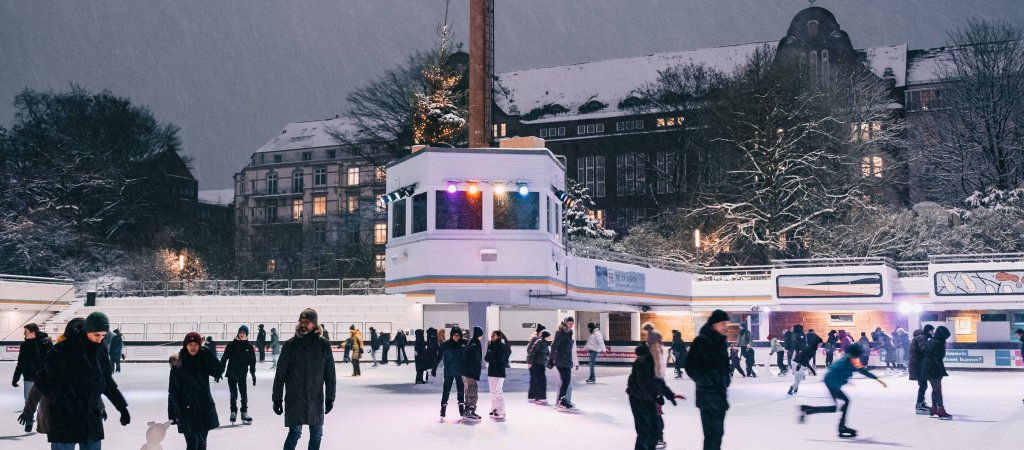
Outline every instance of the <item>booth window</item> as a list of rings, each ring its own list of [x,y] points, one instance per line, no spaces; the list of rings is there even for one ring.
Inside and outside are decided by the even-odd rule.
[[[513,192],[494,195],[494,229],[529,230],[539,230],[539,193],[533,191],[525,195]]]
[[[482,197],[480,193],[471,194],[467,191],[459,191],[452,193],[439,189],[436,193],[436,205],[435,228],[441,230],[482,230]]]
[[[419,194],[414,195],[412,199],[412,233],[419,233],[427,230],[427,193],[424,192]]]
[[[394,202],[391,207],[392,215],[392,238],[403,237],[406,233],[406,207],[407,201],[404,199]]]

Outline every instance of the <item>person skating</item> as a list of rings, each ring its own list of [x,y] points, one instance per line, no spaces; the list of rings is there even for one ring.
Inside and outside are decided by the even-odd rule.
[[[102,396],[106,396],[119,413],[121,426],[127,426],[131,420],[127,402],[113,379],[108,353],[102,346],[103,339],[110,329],[108,317],[100,312],[93,312],[85,319],[81,329],[73,329],[73,334],[56,344],[45,356],[41,366],[37,369],[34,387],[42,396],[48,431],[47,438],[53,450],[73,449],[76,444],[82,449],[99,449],[104,438]]]
[[[371,349],[370,351],[372,362],[373,362],[372,367],[378,367],[377,352],[380,347],[380,338],[375,327],[370,327],[370,345]]]
[[[927,379],[932,389],[932,405],[929,412],[931,416],[936,416],[940,419],[951,420],[952,416],[946,412],[944,407],[942,387],[942,378],[948,376],[944,364],[944,359],[946,351],[946,341],[950,336],[950,332],[946,326],[938,326],[933,336],[925,343],[922,355],[920,372],[921,377]]]
[[[729,357],[730,367],[729,376],[732,377],[736,371],[746,379],[746,374],[741,366],[741,360],[738,348],[733,344],[729,349]]]
[[[839,343],[836,330],[830,330],[827,336],[827,338],[824,344],[824,348],[826,356],[825,364],[826,368],[832,365],[834,358],[834,354],[837,348]]]
[[[319,325],[321,336],[322,338],[330,344],[330,338],[328,330],[327,330],[323,324]]]
[[[273,369],[276,368],[281,348],[281,346],[278,333],[277,334],[276,328],[271,328],[271,339],[270,344],[273,361],[271,368]]]
[[[530,366],[529,368],[530,380],[528,394],[528,400],[534,403],[541,404],[547,404],[547,389],[546,366],[550,358],[550,334],[548,331],[541,329],[536,336],[532,338],[527,349],[527,360]]]
[[[935,328],[930,324],[926,324],[923,328],[914,331],[909,350],[908,369],[908,375],[910,380],[917,382],[918,386],[917,396],[915,406],[916,413],[920,415],[930,414],[931,409],[924,399],[928,388],[928,381],[921,373],[921,366],[925,344],[931,337],[931,333]]]
[[[435,369],[441,364],[443,363],[443,345],[447,340],[444,328],[437,330],[437,337],[438,353],[434,363],[435,365]],[[431,376],[434,376],[433,371]]]
[[[460,371],[463,379],[465,391],[465,408],[464,417],[471,420],[479,420],[482,418],[476,412],[479,397],[478,396],[479,379],[481,375],[483,358],[483,348],[481,344],[481,339],[483,336],[483,329],[478,326],[473,326],[472,337],[468,340],[464,353],[463,365]]]
[[[16,388],[19,387],[19,379],[23,379],[23,399],[28,402],[35,380],[36,373],[42,365],[46,355],[53,347],[53,343],[47,334],[39,329],[38,325],[34,323],[28,323],[23,328],[24,341],[20,344],[18,358],[13,375],[12,386]],[[26,432],[31,432],[36,402],[32,402],[30,406],[33,412],[23,424]]]
[[[779,371],[778,376],[783,376],[787,373],[788,369],[784,364],[785,350],[784,346],[780,340],[776,335],[769,334],[770,350],[770,357],[772,354],[776,355],[777,365]]]
[[[396,365],[409,364],[409,362],[405,348],[407,344],[407,337],[404,330],[398,330],[392,344],[396,346],[395,357]]]
[[[219,363],[226,369],[225,375],[227,379],[230,395],[230,423],[235,424],[239,410],[237,406],[239,393],[241,398],[241,417],[244,424],[251,424],[252,418],[248,415],[247,376],[247,372],[251,374],[254,387],[256,383],[255,369],[256,365],[256,354],[252,343],[248,340],[249,330],[248,326],[241,325],[234,339],[227,345]]]
[[[492,400],[491,411],[489,415],[492,419],[499,420],[504,420],[506,416],[506,409],[503,391],[504,382],[506,377],[506,368],[508,361],[504,336],[500,330],[495,330],[491,334],[484,360],[487,362],[488,388]]]
[[[834,413],[841,410],[841,415],[838,428],[839,437],[843,438],[856,437],[857,431],[846,426],[846,421],[850,400],[841,388],[848,383],[855,370],[869,378],[874,379],[885,387],[885,383],[870,372],[860,359],[863,351],[860,345],[854,344],[847,348],[844,356],[830,367],[825,377],[824,382],[833,400],[834,404],[830,406],[818,406],[800,405],[799,423],[804,423],[807,415],[823,413]],[[837,407],[839,400],[843,402],[842,408]]]
[[[813,361],[813,357],[817,353],[818,347],[822,344],[822,340],[815,333],[807,333],[807,342],[805,348],[799,352],[793,361],[797,364],[794,373],[794,380],[789,390],[788,395],[795,395],[798,391],[800,383],[805,377],[805,373],[809,371],[816,376],[816,372]]]
[[[863,353],[861,357],[863,363],[865,367],[869,366],[870,355],[871,351],[871,344],[867,337],[865,332],[861,332],[860,338],[858,339],[857,344],[861,346]]]
[[[209,431],[219,427],[219,422],[215,404],[210,390],[209,377],[220,379],[223,367],[208,349],[201,346],[202,338],[198,332],[190,332],[185,336],[180,351],[169,358],[170,372],[168,387],[168,419],[177,426],[178,432],[184,435],[187,450],[203,450],[207,448]],[[231,351],[230,343],[224,354]]]
[[[284,450],[294,450],[301,436],[303,425],[308,425],[310,434],[308,450],[319,450],[323,430],[324,416],[332,411],[336,396],[336,377],[334,359],[330,343],[321,337],[317,323],[317,312],[307,307],[300,315],[296,328],[295,335],[284,343],[279,363],[276,369],[272,395],[273,409],[276,415],[285,415],[285,425],[289,430],[284,446]]]
[[[258,332],[256,338],[256,347],[258,350],[259,355],[258,362],[262,364],[265,360],[265,352],[267,344],[267,334],[265,330],[264,324],[258,324]]]
[[[585,346],[588,351],[589,377],[586,382],[591,384],[596,383],[596,378],[595,367],[598,355],[608,350],[607,349],[603,336],[598,326],[592,322],[586,324],[590,335]]]
[[[415,384],[427,384],[427,373],[432,363],[432,355],[428,349],[427,342],[424,335],[424,329],[415,329],[414,352],[414,361],[416,372],[416,380]]]
[[[845,330],[839,330],[838,332],[839,346],[840,350],[845,353],[846,349],[853,344],[853,340],[851,335]]]
[[[898,365],[898,360],[897,349],[895,344],[893,338],[884,334],[880,337],[881,341],[881,349],[885,351],[885,356],[884,361],[887,369],[894,371],[898,370],[897,363]]]
[[[343,363],[350,363],[352,358],[350,358],[352,347],[351,335],[350,337],[346,339],[339,344],[338,348],[343,348],[344,351],[343,356]]]
[[[736,345],[740,350],[741,354],[745,354],[746,348],[752,345],[752,336],[749,330],[746,322],[741,322]]]
[[[382,353],[381,364],[386,365],[389,363],[389,354],[391,343],[390,337],[390,333],[382,332],[380,336],[382,348]]]
[[[440,418],[443,423],[445,416],[453,381],[455,384],[460,418],[465,415],[465,387],[461,372],[465,359],[465,345],[462,341],[462,329],[456,326],[451,329],[451,339],[445,341],[441,346],[441,350],[444,367],[443,373],[444,379],[441,402]]]
[[[745,364],[746,373],[748,377],[757,377],[757,373],[755,372],[754,368],[756,364],[755,357],[755,351],[752,346],[748,346],[742,351]]]
[[[688,350],[686,345],[681,336],[681,332],[678,330],[672,330],[672,344],[670,348],[674,361],[675,378],[680,380],[683,376],[683,370]]]
[[[430,327],[426,331],[426,349],[427,353],[425,356],[425,362],[427,362],[431,377],[436,377],[436,371],[440,355],[440,350],[436,328]],[[424,378],[426,381],[426,374]]]
[[[666,363],[663,353],[664,346],[662,334],[654,327],[653,323],[647,322],[642,327],[646,334],[647,351],[654,366],[654,375],[656,383],[660,386],[666,386],[664,380],[664,374]],[[664,422],[659,411],[656,417],[656,438],[655,440],[657,448],[666,448],[663,435],[664,429]],[[664,404],[664,400],[659,394],[658,401],[659,407]]]
[[[683,399],[683,396],[673,393],[663,381],[655,376],[656,361],[651,355],[648,345],[642,343],[634,349],[637,356],[632,366],[631,372],[628,378],[626,392],[628,396],[637,436],[635,443],[634,450],[653,450],[657,448],[664,448],[660,440],[663,433],[663,422],[660,418],[660,406],[664,403],[664,399],[668,399],[675,406],[677,399]]]
[[[570,410],[575,408],[567,396],[569,388],[571,384],[571,373],[573,366],[573,354],[575,351],[575,343],[572,336],[572,327],[574,323],[574,319],[570,316],[565,318],[559,325],[554,337],[554,341],[551,347],[550,358],[548,365],[549,368],[556,368],[560,379],[560,383],[556,406],[560,410]]]
[[[217,349],[217,345],[212,336],[207,336],[204,346],[212,353],[214,357],[219,359],[219,353]]]
[[[124,357],[124,342],[123,337],[119,329],[114,329],[111,334],[110,345],[108,351],[113,372],[118,374],[121,370],[121,363]]]
[[[721,310],[715,310],[701,329],[691,345],[686,364],[686,373],[696,384],[696,405],[700,410],[704,438],[703,450],[721,450],[726,413],[729,407],[727,390],[731,382],[729,374],[729,359],[727,353],[728,342],[725,335],[729,320],[728,314]]]
[[[352,377],[357,377],[361,376],[360,364],[362,355],[364,352],[364,343],[361,336],[361,330],[356,329],[353,324],[350,328],[351,352],[351,362],[353,370]]]
[[[793,331],[787,328],[783,334],[782,340],[786,353],[786,372],[792,365],[792,359],[795,354],[795,348],[793,340]]]
[[[1021,344],[1021,355],[1024,356],[1024,329],[1018,328],[1015,332],[1016,335]]]

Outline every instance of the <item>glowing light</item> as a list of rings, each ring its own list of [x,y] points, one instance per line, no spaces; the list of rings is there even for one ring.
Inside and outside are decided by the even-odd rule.
[[[521,196],[525,196],[529,194],[529,189],[528,185],[524,183],[520,183],[518,186],[518,192]]]
[[[908,303],[902,301],[899,305],[899,309],[900,313],[905,315],[906,314],[910,313],[912,310],[912,305]]]
[[[700,230],[695,228],[694,233],[694,242],[695,248],[701,248]]]
[[[451,194],[453,194],[457,191],[457,187],[455,183],[450,181],[447,187],[447,192]]]
[[[185,256],[184,254],[180,254],[178,258],[178,267],[179,271],[183,270],[185,265]]]
[[[472,195],[476,195],[478,192],[478,188],[477,184],[473,183],[469,185],[468,190],[469,194]]]
[[[913,306],[913,310],[915,313],[919,313],[922,312],[923,308],[924,307],[920,304],[914,304]]]
[[[770,307],[766,306],[761,309],[767,314],[768,313],[770,313]]]
[[[504,195],[506,191],[506,189],[503,183],[497,183],[499,184],[495,185],[494,190],[495,194],[500,195]]]

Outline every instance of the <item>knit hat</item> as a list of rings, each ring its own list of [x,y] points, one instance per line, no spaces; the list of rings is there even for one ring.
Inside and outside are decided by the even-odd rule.
[[[349,330],[352,331],[356,330],[356,328],[353,323],[353,325],[350,325]]]
[[[317,313],[314,309],[310,308],[306,308],[300,313],[299,320],[307,320],[315,324],[317,323]]]
[[[710,326],[716,323],[725,321],[729,321],[729,315],[724,311],[719,309],[715,309],[712,313],[707,322]]]
[[[567,316],[561,323],[567,327],[570,322],[574,323],[574,318],[571,316]]]
[[[543,324],[539,324],[539,322],[536,327],[536,332],[539,333],[546,329],[546,328]]]
[[[473,338],[475,339],[483,336],[484,333],[482,328],[478,326],[474,326],[473,331]]]
[[[99,332],[109,332],[110,329],[108,317],[103,313],[98,311],[92,313],[87,316],[83,329],[86,333]]]
[[[545,339],[551,336],[550,332],[546,331],[542,331],[540,336],[541,336],[542,339]]]
[[[923,328],[924,331],[926,332],[930,332],[934,330],[935,328],[934,326],[930,324],[926,324]]]
[[[239,327],[237,335],[238,334],[244,333],[248,336],[250,333],[248,326],[243,324]]]
[[[193,331],[186,334],[186,335],[183,341],[183,347],[190,343],[202,344],[203,339],[201,335],[197,332]]]
[[[745,322],[741,322],[740,325],[741,329],[747,329],[747,323]]]

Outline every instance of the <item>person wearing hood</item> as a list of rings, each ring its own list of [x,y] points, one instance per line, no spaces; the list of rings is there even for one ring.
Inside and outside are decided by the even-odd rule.
[[[382,332],[380,335],[382,350],[381,364],[386,365],[389,363],[389,354],[391,343],[390,337],[390,333]]]
[[[952,335],[946,326],[937,326],[934,336],[925,343],[922,355],[920,373],[921,377],[927,379],[932,389],[932,405],[929,412],[931,416],[936,416],[940,419],[951,420],[952,416],[946,412],[944,406],[942,388],[942,378],[948,376],[944,364],[944,359],[946,351],[946,340]]]
[[[504,335],[500,330],[494,330],[491,334],[485,357],[488,366],[488,387],[492,400],[492,409],[489,415],[492,419],[499,420],[504,420],[506,415],[506,411],[503,391],[503,387],[506,376],[506,367],[508,363],[508,354],[506,350],[506,344],[507,340]]]
[[[931,334],[934,328],[931,324],[926,324],[924,327],[913,332],[913,338],[910,344],[908,364],[908,375],[910,380],[917,382],[918,386],[917,396],[915,406],[915,412],[920,415],[931,413],[931,409],[925,400],[925,395],[927,391],[928,383],[927,379],[921,373],[921,365],[926,342],[931,338]]]
[[[230,393],[230,422],[235,423],[238,414],[237,401],[241,394],[241,415],[243,423],[250,424],[252,419],[247,412],[248,401],[246,381],[247,373],[251,373],[253,386],[256,384],[255,368],[256,364],[256,354],[252,343],[248,340],[249,330],[248,326],[241,324],[235,337],[226,347],[220,362],[225,369]]]
[[[204,346],[212,353],[215,358],[219,358],[219,354],[217,350],[217,346],[212,336],[207,336]]]
[[[404,330],[398,330],[392,343],[396,346],[395,357],[396,365],[409,364],[409,362],[405,348],[407,344],[407,336]]]
[[[436,371],[440,358],[440,346],[436,329],[430,326],[426,331],[426,349],[425,362],[427,362],[431,377],[436,377]],[[424,373],[424,381],[427,381],[427,375]]]
[[[530,377],[528,395],[528,400],[534,403],[541,404],[548,402],[546,394],[547,384],[546,374],[545,370],[550,358],[550,333],[544,329],[543,325],[538,325],[536,334],[532,337],[527,349],[527,361],[529,365],[529,371]]]
[[[465,388],[465,412],[464,417],[474,420],[479,420],[482,418],[476,412],[478,400],[478,384],[482,371],[483,355],[481,341],[483,334],[483,329],[478,326],[474,326],[471,338],[466,345],[461,373]]]
[[[727,391],[731,381],[729,374],[729,359],[727,353],[728,345],[726,335],[729,319],[728,314],[721,310],[715,310],[701,329],[691,345],[686,364],[686,373],[696,384],[696,405],[700,410],[704,439],[703,450],[717,450],[721,448],[726,414],[729,407]]]
[[[821,337],[817,335],[817,334],[813,329],[809,329],[805,337],[805,346],[809,346],[812,338],[818,341],[819,345],[824,342]],[[809,363],[809,367],[816,367],[817,352],[811,356]],[[811,372],[815,375],[817,373]]]
[[[276,328],[271,328],[271,339],[270,341],[271,353],[273,361],[271,368],[273,369],[276,368],[277,363],[278,359],[281,349],[281,345],[278,333],[277,334]]]
[[[275,375],[272,394],[273,409],[276,415],[285,415],[285,425],[289,430],[284,446],[284,450],[294,450],[301,436],[303,425],[308,425],[310,433],[309,450],[319,449],[322,434],[325,415],[332,411],[336,397],[336,379],[335,366],[331,344],[319,335],[317,323],[318,316],[315,310],[308,308],[301,312],[294,336],[284,343]]]
[[[208,349],[201,346],[202,336],[196,332],[190,332],[184,337],[180,351],[169,358],[170,372],[168,387],[168,417],[172,424],[177,424],[178,432],[184,435],[187,450],[206,450],[209,431],[219,427],[217,411],[210,389],[209,378],[220,379],[223,367]]]
[[[909,336],[905,329],[898,327],[893,334],[893,342],[896,348],[897,358],[897,368],[902,371],[906,371],[906,363],[908,358],[909,346]]]
[[[103,339],[110,330],[108,317],[100,312],[93,312],[84,321],[81,329],[76,329],[62,341],[56,344],[45,356],[35,375],[34,387],[42,395],[48,430],[47,438],[54,450],[73,449],[76,444],[83,449],[99,449],[104,438],[103,421],[105,414],[101,396],[106,396],[119,413],[121,426],[127,426],[131,419],[126,401],[113,379],[108,353],[102,346]]]
[[[672,330],[672,344],[670,348],[674,361],[675,379],[682,379],[683,370],[688,350],[686,345],[681,336],[681,332],[678,330]]]
[[[840,350],[845,353],[846,349],[853,344],[852,334],[851,336],[846,330],[839,330],[838,332],[839,346]]]
[[[427,371],[429,370],[433,357],[428,348],[427,342],[425,338],[423,329],[417,329],[414,333],[415,337],[414,344],[414,362],[416,373],[416,380],[415,384],[427,384]]]
[[[349,338],[351,342],[351,362],[353,369],[352,377],[357,377],[361,376],[360,363],[362,354],[364,353],[364,343],[362,339],[360,330],[356,329],[354,325],[350,325],[350,336]]]
[[[792,360],[795,353],[795,348],[793,332],[791,329],[786,329],[783,334],[782,339],[785,351],[786,359],[786,370],[782,373],[786,373],[792,365]]]
[[[749,330],[746,322],[740,322],[740,330],[738,334],[737,341],[737,347],[742,351],[740,352],[745,352],[746,348],[752,345],[752,336]]]
[[[655,372],[656,360],[651,356],[649,345],[643,343],[635,348],[636,358],[632,366],[631,372],[628,378],[626,392],[628,396],[637,436],[635,443],[634,450],[653,450],[657,448],[664,448],[661,440],[663,433],[664,422],[660,419],[660,408],[664,403],[664,399],[668,399],[673,405],[677,404],[676,400],[685,398],[671,391],[663,380],[657,378]]]
[[[264,324],[258,324],[258,331],[256,339],[256,347],[258,348],[259,356],[258,362],[262,364],[265,360],[265,352],[267,344],[267,334],[265,330]]]
[[[24,341],[20,344],[17,362],[13,375],[12,386],[16,388],[19,387],[19,379],[23,378],[23,397],[27,404],[35,381],[35,374],[42,365],[46,355],[53,347],[53,343],[47,334],[34,323],[28,323],[23,328]],[[34,414],[28,417],[30,418],[24,424],[26,432],[31,431]],[[30,406],[34,413],[38,402],[31,402],[31,405],[26,405],[26,409]]]
[[[871,343],[867,337],[866,332],[861,332],[860,338],[858,339],[857,344],[860,345],[863,350],[863,354],[861,357],[863,364],[867,367],[869,366],[869,362],[871,350]]]
[[[109,352],[110,360],[113,372],[118,373],[121,371],[121,362],[124,356],[124,339],[119,329],[115,329],[111,334],[110,344],[108,352]]]
[[[812,331],[807,333],[806,338],[806,347],[798,353],[794,360],[797,365],[794,372],[794,380],[787,395],[791,396],[797,393],[800,383],[805,377],[805,372],[810,371],[812,375],[816,375],[816,371],[812,360],[822,342],[822,340]]]
[[[456,394],[460,417],[465,417],[465,387],[461,370],[464,366],[466,357],[465,350],[465,343],[462,338],[462,329],[455,325],[451,331],[451,338],[441,343],[441,352],[444,365],[443,375],[444,379],[441,402],[440,416],[442,423],[446,415],[446,410],[453,382],[456,384]]]
[[[830,367],[824,378],[824,383],[828,389],[834,403],[830,406],[818,406],[800,405],[799,423],[804,423],[807,415],[823,413],[834,413],[841,410],[841,416],[838,427],[838,435],[842,438],[856,437],[857,431],[846,426],[846,419],[850,401],[849,397],[842,391],[842,386],[848,383],[854,371],[858,372],[867,377],[875,380],[885,387],[885,383],[868,370],[867,366],[862,363],[860,357],[864,350],[859,345],[855,344],[847,348],[844,357]],[[839,400],[843,402],[842,407],[838,407]]]
[[[591,384],[596,383],[595,367],[597,358],[599,354],[608,351],[602,334],[598,326],[592,322],[591,322],[586,325],[590,334],[585,347],[588,350],[590,375],[586,382]]]
[[[557,368],[560,379],[560,383],[557,406],[561,410],[575,409],[568,396],[568,391],[571,385],[571,372],[574,363],[575,343],[573,339],[572,330],[574,323],[574,319],[570,316],[564,319],[560,324],[555,334],[554,342],[551,347],[551,353],[548,368]]]
[[[375,327],[370,327],[370,341],[369,341],[371,349],[370,351],[372,362],[372,367],[378,367],[377,352],[380,347],[380,338]]]
[[[825,363],[827,367],[831,366],[834,360],[834,355],[835,351],[838,347],[839,342],[836,330],[830,330],[827,336],[827,338],[824,344],[824,348],[826,355],[826,359]]]

